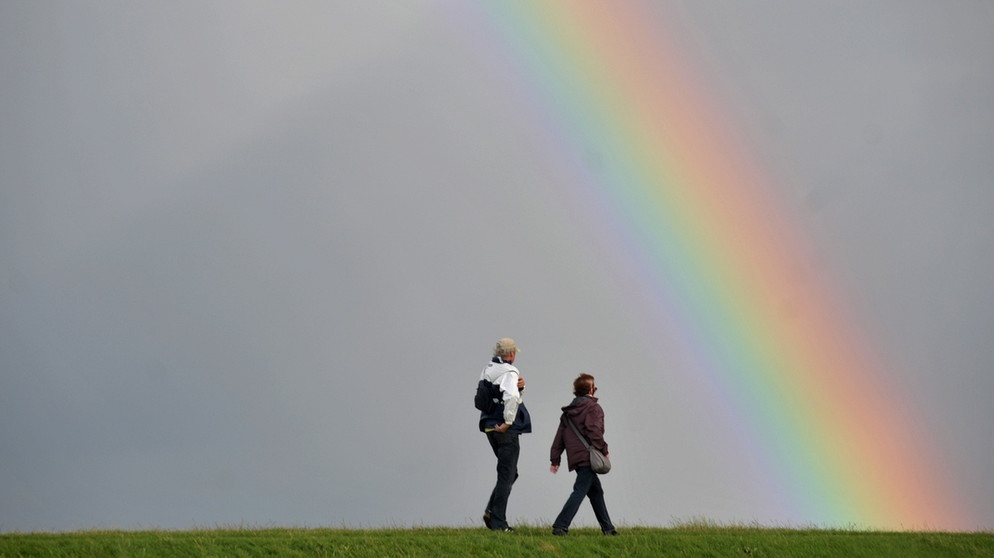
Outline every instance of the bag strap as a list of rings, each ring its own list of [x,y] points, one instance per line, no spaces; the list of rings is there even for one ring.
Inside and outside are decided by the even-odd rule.
[[[564,414],[564,415],[569,425],[580,440],[586,449],[590,450],[590,445],[584,436],[580,433],[578,429],[569,416]]]

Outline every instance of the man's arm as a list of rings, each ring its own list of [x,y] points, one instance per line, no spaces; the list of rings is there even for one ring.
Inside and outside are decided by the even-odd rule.
[[[503,395],[504,409],[504,424],[496,427],[497,431],[502,432],[506,431],[514,423],[521,400],[519,389],[519,383],[524,384],[518,373],[513,371],[509,371],[501,377],[499,386]]]

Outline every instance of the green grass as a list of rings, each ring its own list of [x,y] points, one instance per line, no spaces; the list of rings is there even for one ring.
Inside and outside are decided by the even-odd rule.
[[[567,537],[553,537],[549,527],[520,527],[514,534],[494,533],[478,528],[348,529],[228,529],[185,531],[86,531],[70,533],[16,533],[0,535],[0,557],[74,557],[107,556],[136,557],[254,557],[265,556],[310,557],[371,557],[458,556],[477,557],[534,556],[592,557],[636,556],[753,557],[875,557],[994,557],[994,533],[892,532],[716,526],[704,523],[665,528],[622,528],[620,537],[605,537],[596,529],[573,529]]]

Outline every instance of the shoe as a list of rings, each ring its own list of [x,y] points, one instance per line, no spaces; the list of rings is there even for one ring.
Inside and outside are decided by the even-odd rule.
[[[552,532],[553,536],[566,536],[568,533],[568,529],[554,528]]]
[[[616,529],[612,529],[610,530],[601,532],[606,536],[619,536],[619,534]]]
[[[491,517],[491,513],[488,509],[483,515],[483,521],[487,529],[493,529]]]
[[[498,529],[496,530],[500,532],[511,533],[515,531],[512,527],[508,526],[502,529]]]

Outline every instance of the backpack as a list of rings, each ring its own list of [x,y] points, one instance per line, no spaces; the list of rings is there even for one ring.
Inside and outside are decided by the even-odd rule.
[[[500,387],[485,379],[479,380],[476,393],[474,399],[475,408],[486,414],[493,413],[502,402]]]

